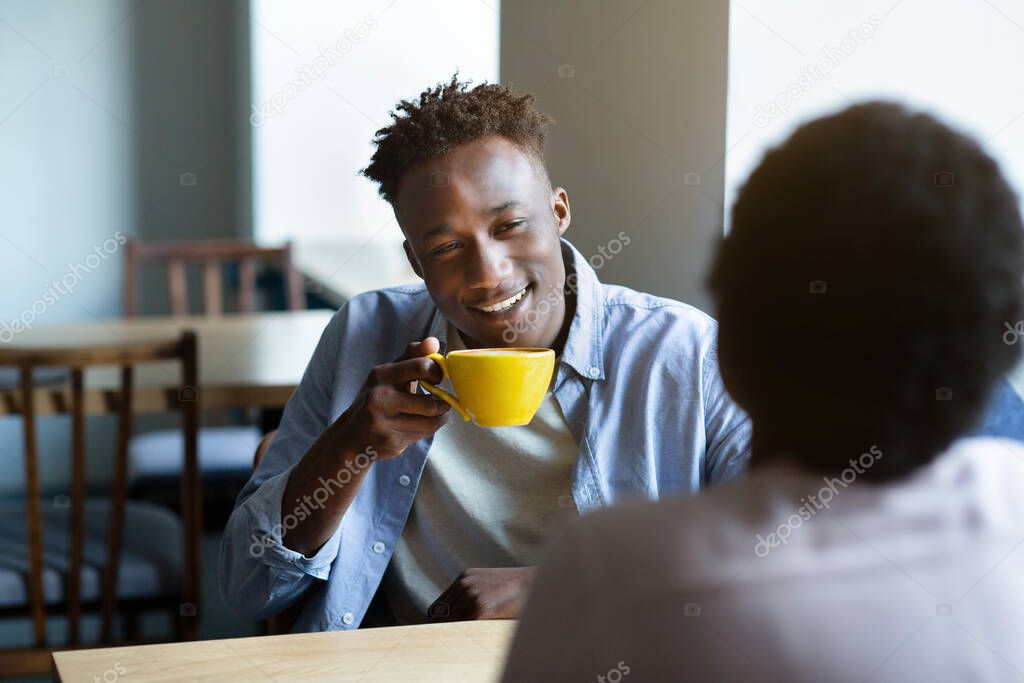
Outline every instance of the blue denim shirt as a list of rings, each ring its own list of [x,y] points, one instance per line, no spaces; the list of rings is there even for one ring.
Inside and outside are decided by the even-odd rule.
[[[288,403],[275,439],[240,495],[225,530],[221,550],[221,591],[228,604],[242,615],[258,620],[278,613],[303,599],[295,632],[358,628],[380,583],[413,504],[433,439],[418,440],[396,459],[372,463],[363,484],[335,533],[312,558],[286,548],[280,538],[304,516],[299,507],[282,521],[282,498],[291,470],[324,429],[350,405],[373,366],[399,358],[409,342],[435,335],[446,350],[446,322],[422,284],[368,292],[348,301],[331,320],[296,391]],[[573,475],[572,495],[580,514],[631,497],[655,498],[695,492],[708,484],[732,478],[743,471],[749,455],[750,422],[725,392],[717,366],[715,320],[689,305],[601,283],[584,257],[563,239],[567,272],[575,272],[577,305],[556,371],[554,394],[579,448]]]

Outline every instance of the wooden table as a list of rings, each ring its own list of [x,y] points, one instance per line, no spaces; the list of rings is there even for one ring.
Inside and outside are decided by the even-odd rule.
[[[497,681],[517,622],[496,620],[245,638],[57,652],[53,656],[58,680],[65,683],[121,680],[142,683],[161,681],[318,681],[407,682],[471,682]]]
[[[180,370],[174,362],[149,364],[139,368],[135,380],[135,406],[137,412],[157,412],[167,410],[182,392],[195,392],[203,410],[239,407],[282,407],[295,389],[319,339],[333,312],[328,310],[229,315],[218,317],[156,317],[83,322],[60,325],[39,325],[16,336],[5,348],[47,348],[81,345],[112,344],[135,340],[171,339],[187,328],[198,334],[199,388],[179,387]],[[88,369],[85,374],[85,407],[88,414],[102,414],[116,411],[115,391],[119,382],[117,368]],[[39,387],[36,395],[37,414],[61,413],[68,404],[68,391],[65,385]],[[0,415],[20,412],[20,402],[16,390],[0,390]]]

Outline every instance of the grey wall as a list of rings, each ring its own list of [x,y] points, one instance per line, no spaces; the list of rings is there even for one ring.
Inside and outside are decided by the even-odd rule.
[[[32,306],[68,269],[68,263],[79,264],[117,232],[148,240],[249,235],[248,110],[248,56],[246,3],[223,0],[88,0],[7,0],[0,4],[0,263],[4,266],[0,294],[0,321],[8,321]],[[37,324],[116,317],[121,313],[121,253],[114,253],[81,279],[72,293],[43,308],[36,318]],[[44,483],[59,490],[66,479],[66,419],[48,419],[41,428]],[[12,419],[0,419],[0,491],[21,485],[22,446],[19,425]],[[110,421],[90,420],[90,472],[100,477],[109,458]],[[143,312],[167,311],[162,285],[144,299]],[[181,185],[181,173],[197,173],[197,185]]]
[[[501,81],[536,95],[540,108],[557,119],[546,150],[552,181],[568,189],[573,220],[568,236],[586,256],[596,255],[601,279],[685,301],[707,310],[707,297],[703,285],[714,239],[721,234],[723,215],[728,19],[728,2],[712,0],[502,0]],[[600,256],[599,248],[608,246],[620,230],[629,235],[631,243],[609,261]]]
[[[134,194],[136,206],[134,234],[145,240],[252,237],[249,160],[250,144],[247,3],[224,0],[147,0],[133,16],[132,93],[134,111],[136,188]],[[169,303],[165,295],[165,272],[155,269],[143,271],[142,290],[148,292],[140,311],[150,314],[169,313]],[[192,273],[191,293],[198,302],[198,273]],[[182,184],[182,174],[195,174],[195,185]]]

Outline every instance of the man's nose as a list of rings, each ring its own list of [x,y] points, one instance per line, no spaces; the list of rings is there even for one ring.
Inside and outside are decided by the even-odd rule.
[[[507,279],[512,272],[512,263],[503,249],[495,246],[483,246],[477,247],[473,258],[468,266],[467,275],[470,287],[480,289],[496,289]]]

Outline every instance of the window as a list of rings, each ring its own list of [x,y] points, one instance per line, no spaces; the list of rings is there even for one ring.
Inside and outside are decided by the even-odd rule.
[[[736,192],[768,148],[780,142],[802,122],[864,100],[890,99],[933,114],[977,139],[998,162],[1017,192],[1024,190],[1024,54],[1024,4],[1007,0],[845,0],[841,2],[746,0],[731,3],[727,121],[726,206],[731,208]]]
[[[467,2],[456,0],[319,1],[297,5],[273,0],[251,0],[253,168],[254,219],[256,239],[272,244],[286,240],[397,244],[402,238],[389,205],[378,197],[375,185],[358,175],[372,154],[373,132],[390,122],[388,113],[400,99],[409,98],[458,71],[461,79],[496,81],[498,77],[499,7],[496,2]]]

